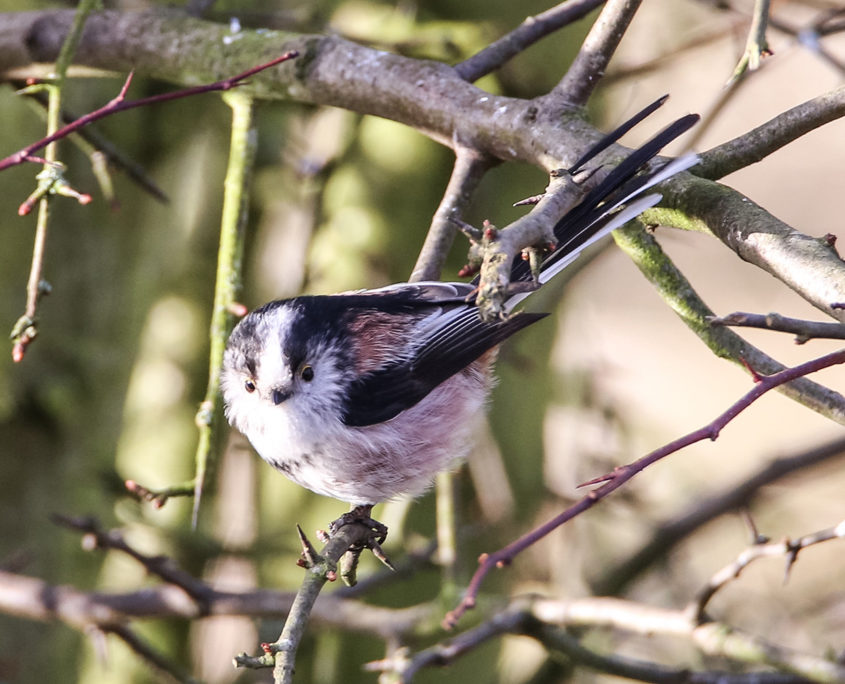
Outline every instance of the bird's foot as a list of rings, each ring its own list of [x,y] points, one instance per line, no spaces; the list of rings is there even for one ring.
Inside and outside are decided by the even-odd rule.
[[[355,524],[365,526],[369,531],[363,537],[351,545],[340,561],[341,577],[346,584],[353,586],[356,582],[357,565],[361,554],[365,549],[371,550],[374,556],[380,560],[388,569],[395,570],[394,566],[384,552],[381,546],[386,539],[388,528],[382,523],[371,517],[372,505],[359,505],[330,523],[327,538],[335,537],[343,527]]]

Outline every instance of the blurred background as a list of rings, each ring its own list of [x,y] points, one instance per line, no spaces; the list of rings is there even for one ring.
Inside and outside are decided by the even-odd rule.
[[[190,528],[190,500],[176,499],[157,510],[125,495],[125,478],[158,488],[192,478],[196,433],[193,418],[206,386],[209,325],[230,111],[214,94],[108,117],[96,127],[145,170],[170,199],[160,203],[118,172],[116,207],[99,195],[85,155],[69,143],[59,152],[74,186],[96,195],[91,205],[57,201],[44,272],[54,291],[41,305],[41,333],[20,365],[0,357],[0,567],[88,590],[126,590],[152,582],[138,565],[123,556],[82,551],[78,535],[53,525],[50,514],[93,515],[146,553],[171,555],[184,569],[224,588],[266,587],[294,591],[301,579],[294,522],[312,531],[343,513],[345,505],[299,489],[259,460],[239,434],[227,435],[212,490],[204,500],[197,532]],[[479,553],[500,547],[580,496],[576,486],[710,421],[751,386],[746,373],[715,358],[663,303],[623,253],[610,246],[529,301],[526,308],[556,313],[505,345],[486,427],[469,465],[458,474],[460,516],[467,531],[456,573],[465,582]],[[329,108],[269,103],[258,108],[260,142],[250,212],[244,303],[251,308],[273,298],[377,286],[407,278],[451,171],[451,152],[399,124]],[[565,598],[589,596],[657,527],[746,478],[770,461],[843,437],[842,428],[776,394],[757,402],[713,442],[698,444],[653,467],[608,500],[539,543],[507,570],[488,578],[484,592],[507,596],[532,591]],[[744,46],[752,2],[715,3],[692,0],[645,1],[590,107],[595,123],[607,130],[665,92],[670,103],[622,141],[633,146],[682,113],[710,113]],[[550,5],[533,0],[268,2],[214,2],[205,16],[244,25],[338,34],[388,50],[456,63]],[[784,585],[782,560],[760,561],[715,600],[709,609],[716,618],[809,653],[841,652],[845,638],[845,546],[833,543],[805,551]],[[836,121],[724,181],[803,233],[842,235],[841,198],[845,124]],[[825,55],[782,29],[768,33],[774,54],[713,119],[695,149],[706,150],[842,83],[845,42],[835,34],[824,38]],[[35,623],[0,615],[0,682],[153,682],[160,678],[116,639],[108,639],[105,658],[85,636],[62,625]],[[661,228],[657,239],[716,313],[744,310],[822,319],[804,300],[709,237]],[[153,621],[136,624],[143,637],[194,676],[207,682],[268,681],[268,673],[234,671],[231,658],[279,635],[279,621],[217,618],[195,622]],[[739,515],[725,515],[700,530],[643,575],[622,580],[619,595],[657,606],[680,609],[714,573],[747,547],[751,534]],[[842,456],[765,488],[751,506],[759,531],[777,540],[831,527],[845,517]],[[533,641],[514,637],[490,643],[445,670],[425,671],[416,681],[616,681],[548,659]],[[5,171],[0,199],[0,321],[8,330],[23,312],[35,217],[18,218],[17,207],[33,189],[35,166]],[[593,16],[540,42],[477,85],[493,92],[527,98],[545,92],[561,78]],[[312,627],[297,662],[299,682],[376,681],[360,664],[385,656],[383,644],[370,638]],[[466,220],[505,225],[522,214],[511,203],[541,191],[547,179],[538,169],[510,164],[489,172]],[[393,529],[386,550],[395,560],[425,547],[434,535],[434,498],[429,495],[415,501],[390,503],[375,513]],[[701,662],[684,643],[600,632],[586,641],[597,649],[676,664]],[[8,84],[0,90],[0,148],[4,155],[43,135],[44,123]],[[381,605],[403,606],[438,597],[442,571],[433,564],[368,598]],[[102,105],[119,90],[121,79],[87,78],[68,82],[66,107],[78,115]],[[819,340],[800,347],[778,333],[748,332],[743,336],[788,365],[836,348]],[[786,28],[808,29],[838,2],[773,2],[773,13]],[[136,78],[132,98],[167,91],[173,85]],[[465,259],[466,245],[459,238],[443,277],[453,279]],[[53,4],[2,0],[2,11],[57,7]],[[843,392],[841,368],[815,378]],[[142,0],[110,4],[123,10],[150,7]],[[361,573],[378,570],[370,558]]]

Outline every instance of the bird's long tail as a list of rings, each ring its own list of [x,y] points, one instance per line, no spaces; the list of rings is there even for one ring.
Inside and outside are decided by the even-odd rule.
[[[687,154],[662,164],[654,164],[644,168],[663,148],[692,127],[699,119],[699,115],[689,114],[678,119],[634,151],[617,166],[571,210],[564,215],[553,229],[557,247],[541,263],[539,278],[541,283],[546,282],[568,265],[587,247],[656,204],[663,198],[659,193],[646,193],[649,189],[699,162],[696,154]],[[618,140],[625,133],[662,105],[666,99],[665,95],[641,111],[603,138],[578,160],[568,171],[572,175],[583,171],[588,162]],[[530,281],[534,278],[527,262],[517,257],[512,268],[511,282]],[[512,296],[506,304],[509,310],[530,293],[520,293]]]

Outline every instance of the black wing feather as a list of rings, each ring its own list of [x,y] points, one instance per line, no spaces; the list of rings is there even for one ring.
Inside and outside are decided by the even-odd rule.
[[[547,314],[520,313],[503,320],[490,323],[482,321],[475,306],[463,305],[464,311],[426,340],[412,357],[369,373],[353,382],[347,397],[343,420],[347,426],[365,426],[387,421],[420,401],[439,384],[469,365],[483,354],[519,330],[543,318]]]

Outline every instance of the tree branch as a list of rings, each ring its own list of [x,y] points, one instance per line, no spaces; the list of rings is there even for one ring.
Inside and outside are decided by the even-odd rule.
[[[667,304],[716,356],[731,360],[747,371],[752,367],[757,373],[772,374],[785,370],[783,365],[729,329],[712,325],[713,312],[697,294],[692,285],[662,250],[658,241],[637,222],[633,222],[612,234],[616,243],[633,261]],[[841,424],[845,424],[845,396],[807,378],[801,378],[779,388],[780,392],[801,404]]]
[[[831,91],[800,104],[780,114],[769,121],[746,133],[700,154],[701,162],[690,172],[694,175],[709,179],[716,180],[760,161],[769,155],[800,138],[809,132],[845,116],[845,86],[841,86]]]
[[[799,552],[805,548],[821,543],[832,540],[845,538],[845,520],[834,527],[800,537],[794,541],[788,539],[778,542],[756,544],[748,548],[732,563],[718,571],[701,590],[690,605],[689,610],[695,615],[697,620],[705,620],[705,608],[715,594],[730,582],[738,578],[748,565],[761,558],[783,556],[786,560],[785,577],[787,577],[792,567],[797,560]]]
[[[434,215],[427,235],[410,278],[410,282],[440,279],[441,272],[455,235],[456,229],[453,219],[459,217],[470,202],[474,193],[487,170],[494,164],[494,160],[481,156],[472,148],[468,148],[456,143],[455,148],[456,159],[451,176],[443,197]]]
[[[555,517],[502,548],[490,554],[483,554],[479,560],[479,565],[469,584],[464,598],[459,605],[444,617],[444,626],[454,627],[465,612],[475,606],[476,598],[484,578],[491,570],[509,565],[516,556],[562,525],[586,511],[654,463],[687,446],[706,439],[715,440],[723,428],[765,393],[781,385],[822,369],[845,363],[845,348],[771,375],[757,378],[755,386],[726,410],[709,423],[653,451],[630,464],[615,468],[613,472],[586,482],[581,486],[600,485]]]
[[[802,344],[811,339],[823,338],[828,339],[845,339],[845,325],[838,323],[831,323],[806,320],[783,316],[777,313],[761,314],[756,314],[741,312],[736,312],[723,316],[710,318],[711,325],[726,326],[749,327],[792,333],[796,335],[796,344]]]
[[[558,5],[542,13],[525,19],[519,27],[506,34],[463,62],[456,65],[455,69],[459,77],[469,82],[473,82],[497,69],[509,60],[542,38],[584,17],[605,1],[603,0],[566,0]]]
[[[620,593],[658,560],[665,557],[680,543],[689,537],[698,529],[723,514],[752,506],[757,499],[762,488],[785,477],[845,455],[845,438],[841,438],[791,456],[774,459],[736,485],[697,501],[670,520],[657,524],[651,537],[630,557],[608,568],[591,586],[595,595],[616,595]]]
[[[155,13],[105,12],[91,14],[81,41],[76,61],[93,67],[127,69],[137,66],[146,74],[175,82],[214,81],[276,56],[280,50],[297,49],[303,53],[293,68],[269,70],[253,77],[243,89],[259,98],[290,99],[336,106],[405,123],[450,147],[457,141],[483,155],[507,161],[521,160],[547,170],[570,167],[602,135],[573,112],[561,112],[542,98],[523,100],[487,94],[460,78],[454,68],[441,64],[410,59],[363,47],[339,38],[241,30],[234,41],[228,27],[189,18]],[[662,185],[664,210],[650,215],[667,224],[712,232],[742,257],[773,274],[820,309],[840,320],[845,320],[845,310],[834,311],[829,304],[845,300],[845,266],[832,250],[782,223],[732,189],[682,174]],[[0,72],[55,59],[61,37],[66,33],[72,15],[64,10],[0,15]],[[530,225],[522,239],[512,230],[512,240],[529,247],[536,232]],[[621,157],[624,148],[613,146],[607,153],[608,160]],[[629,15],[619,10],[617,26]]]
[[[649,223],[674,226],[713,234],[745,260],[764,270],[785,284],[813,305],[834,319],[845,322],[845,310],[836,307],[845,300],[845,265],[828,240],[809,236],[799,232],[776,218],[748,198],[725,186],[681,173],[674,181],[661,186],[664,196],[663,205],[643,213],[643,220]]]
[[[641,0],[608,0],[583,43],[575,60],[561,81],[548,96],[566,106],[583,106],[587,101],[606,70],[609,63],[636,12],[641,4]]]

